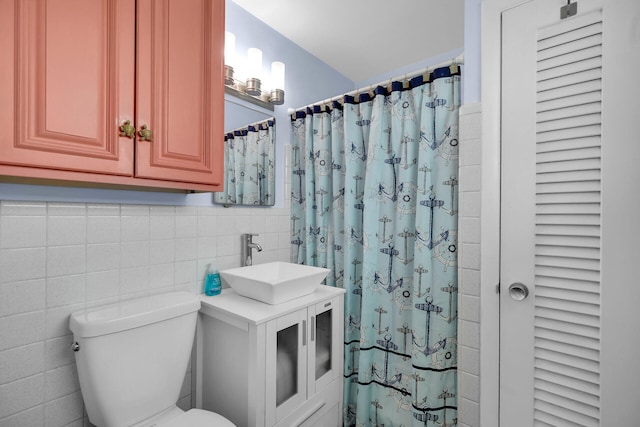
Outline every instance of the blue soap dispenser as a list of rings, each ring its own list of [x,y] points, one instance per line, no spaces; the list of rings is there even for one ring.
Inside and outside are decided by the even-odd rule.
[[[205,282],[204,291],[207,296],[212,296],[221,294],[221,280],[219,272],[214,262],[211,262],[208,266]]]

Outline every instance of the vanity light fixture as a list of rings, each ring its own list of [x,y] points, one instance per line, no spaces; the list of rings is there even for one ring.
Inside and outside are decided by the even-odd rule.
[[[244,66],[235,51],[235,37],[233,33],[225,32],[225,48],[224,52],[225,64],[225,92],[272,111],[274,110],[273,105],[282,105],[284,100],[285,63],[278,61],[271,63],[271,75],[264,76],[262,66],[262,50],[255,48],[249,48]],[[243,79],[241,74],[246,74],[247,78]],[[263,86],[269,87],[263,91]]]

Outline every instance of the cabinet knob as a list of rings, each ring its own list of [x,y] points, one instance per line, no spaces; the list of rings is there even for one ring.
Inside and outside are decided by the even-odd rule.
[[[135,135],[135,130],[134,126],[131,125],[131,121],[130,120],[126,120],[123,124],[119,126],[120,134],[121,137],[133,138]]]
[[[152,131],[148,128],[146,124],[142,125],[138,133],[139,137],[140,137],[140,141],[152,141]]]

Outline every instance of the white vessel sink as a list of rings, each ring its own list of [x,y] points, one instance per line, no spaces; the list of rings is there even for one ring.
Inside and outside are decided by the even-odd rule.
[[[329,269],[284,262],[267,263],[230,269],[220,271],[221,279],[230,286],[237,294],[263,302],[274,305],[310,294],[317,288],[330,271]]]

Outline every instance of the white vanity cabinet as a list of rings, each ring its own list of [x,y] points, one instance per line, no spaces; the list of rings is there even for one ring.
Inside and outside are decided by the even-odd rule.
[[[229,419],[239,427],[268,426],[302,426],[333,427],[342,425],[343,333],[343,289],[321,285],[315,292],[309,295],[276,305],[271,305],[237,295],[233,290],[226,289],[218,296],[201,296],[202,304],[198,330],[196,390],[196,406],[219,413]]]

